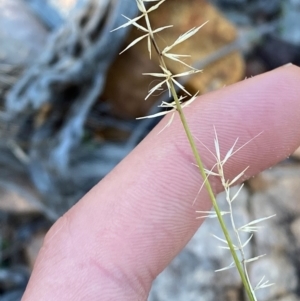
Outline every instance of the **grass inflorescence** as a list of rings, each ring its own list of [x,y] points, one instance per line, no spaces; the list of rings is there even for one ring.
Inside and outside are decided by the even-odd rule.
[[[231,186],[237,183],[244,175],[246,169],[240,172],[234,179],[230,180],[226,179],[224,171],[224,166],[231,157],[245,145],[235,150],[237,140],[227,153],[224,158],[221,158],[220,147],[216,130],[215,131],[215,154],[209,150],[214,157],[216,163],[212,170],[205,169],[200,155],[197,149],[194,137],[191,132],[184,114],[183,109],[194,101],[197,95],[191,95],[183,85],[178,81],[182,77],[191,75],[202,71],[189,65],[183,60],[190,55],[173,53],[173,48],[195,35],[206,23],[191,29],[177,38],[171,45],[161,50],[154,35],[173,26],[167,25],[159,28],[153,29],[150,21],[149,14],[160,7],[167,0],[135,0],[141,14],[133,19],[123,16],[127,21],[121,26],[115,29],[116,30],[132,25],[142,32],[143,34],[130,43],[121,53],[126,51],[138,43],[143,40],[147,40],[148,50],[151,60],[153,48],[159,60],[160,73],[144,73],[144,75],[153,77],[159,80],[159,83],[149,90],[145,99],[147,99],[157,91],[161,91],[162,87],[166,86],[173,101],[169,103],[164,102],[159,106],[170,110],[141,118],[150,118],[167,114],[171,114],[171,118],[166,127],[171,125],[175,113],[177,112],[179,115],[196,162],[196,164],[203,179],[203,184],[206,188],[213,205],[214,211],[197,211],[204,217],[216,217],[220,223],[225,239],[215,237],[225,245],[223,247],[229,249],[233,258],[233,262],[230,266],[220,269],[219,272],[236,266],[239,273],[247,294],[250,301],[256,301],[255,290],[271,285],[268,281],[263,278],[253,289],[248,274],[247,263],[258,259],[262,256],[251,258],[246,258],[243,249],[250,241],[253,235],[258,229],[257,224],[270,217],[260,219],[251,222],[241,227],[236,227],[234,216],[233,202],[237,197],[240,190],[232,197],[230,191]],[[209,180],[210,176],[219,177],[225,191],[228,207],[228,211],[220,211],[218,204]],[[167,64],[167,60],[182,64],[188,70],[178,74],[173,74]],[[223,215],[229,215],[232,228],[235,234],[235,239],[238,243],[234,244],[225,223],[223,219]],[[246,232],[250,233],[250,237],[244,242],[243,242],[239,233]],[[179,96],[177,90],[183,92],[187,96]],[[143,26],[138,22],[142,20],[144,21]]]

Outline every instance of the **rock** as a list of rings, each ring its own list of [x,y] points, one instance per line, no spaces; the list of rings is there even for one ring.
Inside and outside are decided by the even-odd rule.
[[[25,2],[20,0],[0,0],[0,43],[1,47],[0,52],[0,63],[25,66],[30,65],[40,54],[45,44],[48,33],[47,31],[27,6]]]
[[[157,28],[163,26],[172,24],[175,26],[157,34],[157,41],[162,49],[167,45],[171,44],[182,34],[194,27],[197,27],[209,20],[209,22],[194,36],[175,48],[173,52],[192,55],[184,61],[189,64],[194,64],[197,62],[203,62],[208,56],[236,39],[237,32],[234,26],[227,20],[212,6],[204,0],[189,0],[185,1],[177,0],[167,1],[155,11],[151,13],[151,17],[153,28]],[[130,118],[135,117],[144,116],[158,99],[161,93],[157,93],[146,101],[143,101],[147,94],[147,91],[157,83],[156,79],[149,76],[142,76],[141,73],[157,72],[161,71],[158,65],[158,60],[153,48],[152,60],[150,62],[146,39],[140,42],[120,56],[111,67],[108,73],[107,83],[102,98],[109,100],[112,104],[116,115]],[[192,94],[199,90],[201,94],[214,90],[241,80],[244,76],[244,62],[241,56],[237,51],[217,60],[204,68],[204,72],[193,76],[186,85]],[[130,34],[125,47],[142,34],[140,30],[133,29]],[[171,62],[172,72],[177,73],[187,71],[183,65]]]
[[[278,185],[278,182],[271,178],[269,172],[265,171],[255,179],[251,179],[251,187],[257,189],[255,193],[251,196],[250,203],[252,215],[252,220],[275,215],[273,218],[266,220],[259,225],[260,227],[259,231],[255,233],[256,255],[269,254],[272,252],[285,252],[289,243],[289,239],[286,230],[287,230],[286,223],[281,223],[281,221],[286,219],[286,212],[275,207],[273,197],[268,194]],[[262,184],[259,185],[260,180]]]
[[[257,300],[264,301],[270,301],[280,297],[280,296],[284,296],[293,291],[297,288],[298,282],[297,271],[295,265],[291,262],[284,256],[272,256],[268,256],[252,263],[249,275],[252,282],[254,286],[265,276],[269,283],[273,283],[275,284],[267,288],[257,290],[256,293]]]
[[[276,300],[281,301],[299,301],[299,297],[293,294],[289,294],[287,295],[282,297]]]
[[[257,181],[261,181],[261,186],[264,191],[264,196],[258,194],[255,198],[263,198],[259,201],[255,201],[260,205],[257,208],[257,212],[264,210],[270,213],[272,212],[277,214],[277,218],[280,222],[285,221],[290,218],[300,215],[300,208],[299,204],[300,200],[300,187],[299,183],[300,179],[300,165],[281,165],[273,168],[262,172]],[[251,179],[250,187],[253,183]],[[255,184],[256,188],[259,184]],[[265,209],[261,208],[265,207]]]
[[[278,223],[277,216],[274,216],[273,218],[266,220],[260,224],[260,229],[255,234],[255,241],[256,255],[261,255],[265,254],[268,256],[272,254],[281,254],[286,252],[289,248],[289,238],[286,231],[287,227],[282,225]],[[257,203],[255,210],[256,214],[254,215],[253,219],[257,219],[275,214],[273,210],[273,213],[272,212],[272,206],[270,206],[270,202],[266,202],[266,206],[259,206],[266,200],[258,197],[251,200]]]
[[[256,255],[267,254],[264,258],[252,264],[251,269],[251,279],[254,284],[261,280],[258,278],[265,275],[268,280],[275,283],[275,285],[265,289],[257,291],[258,300],[264,301],[271,300],[284,300],[284,296],[293,300],[292,293],[297,290],[298,282],[297,260],[300,248],[300,212],[299,208],[300,198],[299,190],[300,170],[299,164],[282,164],[273,168],[263,172],[255,179],[249,181],[253,193],[250,199],[250,209],[255,219],[276,214],[274,218],[266,220],[261,224],[261,228],[255,235],[255,249]],[[292,263],[291,260],[296,260]]]
[[[27,6],[25,2],[21,0],[1,0],[0,3],[0,65],[0,98],[3,99],[6,95],[8,91],[15,83],[25,68],[31,65],[41,52],[44,46],[48,34],[46,30]]]

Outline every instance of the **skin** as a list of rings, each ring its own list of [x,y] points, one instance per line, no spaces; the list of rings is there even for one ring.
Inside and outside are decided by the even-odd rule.
[[[194,160],[178,116],[176,116],[171,126],[158,134],[171,117],[166,116],[157,126],[119,165],[89,192],[70,210],[55,223],[48,233],[37,259],[34,270],[22,301],[71,300],[120,300],[125,301],[146,300],[153,280],[185,246],[203,221],[196,218],[196,210],[209,210],[212,206],[204,188],[193,206],[193,202],[202,182],[196,167],[191,164]],[[250,177],[271,166],[290,155],[300,144],[300,68],[290,65],[202,96],[184,111],[194,136],[201,140],[209,149],[214,150],[213,141],[213,126],[216,127],[223,156],[229,150],[237,137],[239,137],[238,147],[242,145],[259,133],[264,132],[238,152],[229,160],[225,169],[228,178],[232,178],[249,165],[246,176]],[[200,142],[196,142],[207,169],[214,165],[214,159]],[[219,180],[211,178],[215,192],[221,191]]]

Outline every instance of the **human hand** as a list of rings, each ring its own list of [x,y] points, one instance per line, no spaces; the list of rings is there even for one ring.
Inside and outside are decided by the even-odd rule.
[[[196,218],[195,210],[209,210],[211,205],[205,189],[201,191],[194,206],[193,201],[198,192],[202,180],[196,167],[192,165],[193,157],[186,136],[177,115],[171,126],[158,135],[169,119],[168,115],[130,155],[126,158],[68,212],[55,223],[46,237],[22,301],[106,300],[139,301],[146,300],[153,280],[162,271],[187,243],[203,221]],[[216,127],[221,148],[225,154],[238,136],[240,146],[259,133],[264,132],[229,160],[226,171],[228,178],[233,177],[249,165],[247,176],[249,177],[285,158],[300,144],[300,69],[291,65],[244,81],[201,97],[184,111],[193,134],[213,151],[213,126]],[[214,166],[214,159],[202,145],[198,143],[200,153],[207,168]],[[217,193],[221,190],[221,184],[212,178],[213,187]]]

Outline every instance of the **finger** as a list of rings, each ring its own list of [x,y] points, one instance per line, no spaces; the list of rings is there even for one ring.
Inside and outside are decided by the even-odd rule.
[[[152,281],[185,245],[200,225],[201,221],[196,219],[196,210],[209,210],[211,204],[203,188],[194,207],[193,202],[202,182],[197,169],[191,164],[194,160],[180,121],[177,116],[169,128],[158,134],[168,121],[167,116],[133,152],[96,186],[75,206],[55,224],[47,236],[39,256],[23,300],[146,300]],[[300,84],[300,69],[292,66],[282,68],[200,97],[191,107],[185,109],[185,113],[193,134],[212,150],[214,137],[213,126],[217,129],[222,154],[226,153],[239,136],[239,147],[261,132],[262,134],[237,153],[228,163],[226,173],[229,178],[235,176],[248,165],[247,177],[251,176],[288,156],[300,143]],[[214,159],[201,143],[197,142],[199,150],[207,167],[214,166]],[[221,191],[220,183],[216,180],[213,184],[216,191]]]

